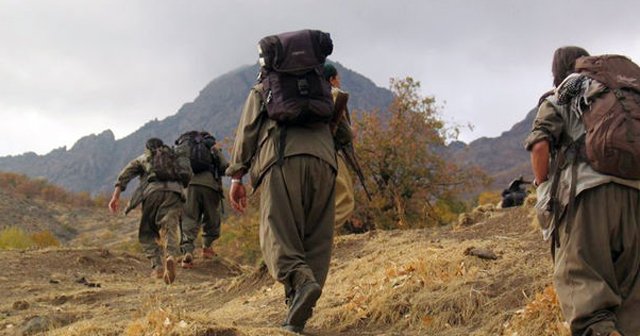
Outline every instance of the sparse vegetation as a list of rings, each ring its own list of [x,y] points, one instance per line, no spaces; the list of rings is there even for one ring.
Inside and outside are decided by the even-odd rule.
[[[549,288],[551,267],[546,245],[540,243],[538,231],[529,226],[531,206],[529,201],[525,207],[504,210],[487,207],[488,215],[475,224],[458,228],[438,227],[405,231],[383,231],[337,237],[329,277],[322,297],[308,326],[315,335],[370,335],[399,333],[405,335],[529,335],[566,336],[555,298]],[[3,322],[18,327],[33,315],[48,316],[52,304],[74,315],[73,319],[51,326],[50,335],[228,335],[289,335],[278,328],[286,310],[281,285],[273,281],[263,268],[235,265],[230,259],[254,262],[260,254],[257,239],[258,207],[252,203],[251,212],[240,218],[230,214],[216,247],[219,257],[210,260],[196,259],[196,268],[188,270],[179,269],[178,282],[168,287],[149,278],[148,262],[137,249],[134,218],[127,218],[126,238],[119,244],[110,240],[110,248],[27,251],[2,251],[1,260],[29,260],[30,267],[25,269],[22,264],[9,262],[9,272],[0,277],[9,295],[0,306],[0,310],[13,311]],[[118,227],[102,224],[93,231],[80,231],[80,236],[95,237],[87,246],[100,247],[105,232]],[[464,252],[471,247],[491,250],[499,257],[495,260],[483,260]],[[33,240],[31,235],[13,229],[5,231],[21,237],[18,241]],[[31,303],[30,309],[17,311],[10,307],[18,301]],[[89,283],[100,283],[104,288],[88,288],[77,280],[84,276]]]
[[[21,229],[17,227],[9,227],[0,231],[0,249],[26,249],[32,247],[34,243],[30,236],[25,232]]]
[[[40,199],[46,201],[70,205],[78,207],[87,207],[104,206],[106,203],[104,194],[92,199],[90,194],[86,192],[75,193],[67,191],[63,188],[50,183],[46,180],[40,178],[34,179],[22,174],[0,172],[0,189],[1,189],[15,196]]]
[[[369,205],[369,211],[376,220],[376,227],[385,229],[404,228],[417,228],[450,222],[463,208],[453,206],[464,191],[486,182],[486,177],[479,169],[467,168],[463,169],[444,157],[443,150],[446,142],[457,137],[458,131],[457,127],[448,127],[442,119],[433,97],[424,97],[419,93],[420,83],[409,77],[391,81],[391,90],[394,95],[394,99],[386,114],[375,113],[359,114],[355,117],[354,128],[357,135],[356,149],[368,180],[370,190],[375,191],[373,200]],[[367,204],[363,194],[359,192],[357,204]]]
[[[502,199],[501,193],[498,191],[484,191],[478,195],[478,199],[477,204],[479,205],[483,205],[488,204],[497,205]]]
[[[240,216],[234,213],[230,213],[232,209],[227,209],[227,215],[223,220],[221,230],[221,237],[214,244],[216,249],[220,254],[237,262],[245,264],[255,265],[261,257],[261,253],[259,243],[259,194],[256,193],[249,198],[249,205],[244,215]]]
[[[60,246],[60,244],[56,237],[50,231],[42,231],[30,234],[18,227],[8,227],[0,230],[0,249],[19,249],[40,248]]]
[[[55,247],[60,246],[60,243],[56,237],[49,231],[42,231],[31,234],[31,239],[33,242],[35,247],[40,248],[51,247]]]
[[[527,304],[525,308],[518,311],[514,317],[507,325],[503,334],[504,336],[527,335],[569,336],[570,332],[567,325],[562,317],[556,293],[552,286],[548,286],[541,292],[536,294],[532,301]]]

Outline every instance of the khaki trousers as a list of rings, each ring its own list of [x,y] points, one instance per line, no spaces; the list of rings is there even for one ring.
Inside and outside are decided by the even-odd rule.
[[[172,191],[154,191],[145,198],[142,203],[142,216],[139,229],[139,240],[146,257],[150,259],[153,267],[162,266],[162,255],[172,256],[176,257],[180,255],[179,246],[179,222],[183,205],[181,195]]]
[[[203,240],[203,247],[210,247],[214,241],[218,239],[220,235],[220,204],[221,196],[220,192],[206,186],[196,185],[190,185],[187,190],[187,200],[184,207],[184,211],[181,226],[182,231],[181,244],[182,253],[193,253],[195,248],[194,243],[201,226],[203,230],[202,238]]]
[[[261,186],[261,205],[260,244],[264,259],[270,273],[275,279],[284,284],[287,292],[309,281],[315,281],[322,286],[326,279],[329,268],[334,230],[335,184],[335,171],[329,164],[313,156],[299,155],[285,158],[282,166],[275,165],[265,174]]]
[[[338,169],[336,180],[335,203],[336,203],[335,210],[335,226],[336,230],[342,227],[348,219],[349,220],[354,211],[355,205],[354,190],[353,181],[347,166],[342,155],[337,155]]]
[[[554,283],[564,316],[570,324],[573,335],[596,335],[598,331],[616,327],[627,336],[640,336],[640,191],[613,183],[609,183],[582,192],[576,199],[572,214],[566,213],[558,229],[560,242],[560,246],[556,251],[556,257],[554,269]],[[566,222],[573,217],[571,223]]]

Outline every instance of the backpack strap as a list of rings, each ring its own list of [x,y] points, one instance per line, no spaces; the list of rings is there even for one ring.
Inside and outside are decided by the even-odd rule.
[[[569,201],[567,205],[566,212],[568,217],[565,226],[565,233],[569,234],[571,222],[573,221],[573,210],[575,206],[575,200],[577,188],[577,170],[579,161],[585,161],[586,157],[584,153],[585,134],[558,150],[554,164],[552,163],[553,179],[550,191],[551,196],[554,221],[556,226],[552,235],[552,255],[555,259],[555,249],[561,246],[558,233],[560,220],[563,213],[559,198],[558,191],[559,183],[561,172],[565,169],[570,168],[570,188]]]
[[[555,260],[555,250],[560,247],[559,241],[558,230],[558,225],[561,215],[561,208],[557,193],[558,189],[561,172],[565,163],[565,151],[559,150],[556,155],[551,164],[551,170],[553,174],[553,178],[552,183],[550,188],[551,208],[552,206],[553,220],[555,227],[552,233],[551,246],[551,250],[553,259]]]
[[[281,167],[283,165],[284,161],[285,150],[286,142],[287,127],[288,126],[279,124],[277,128],[277,132],[276,133],[278,137],[276,145],[277,151],[277,155],[278,155],[276,164]]]

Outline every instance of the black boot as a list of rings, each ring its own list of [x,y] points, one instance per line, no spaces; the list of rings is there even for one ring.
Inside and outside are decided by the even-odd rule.
[[[287,330],[298,333],[302,332],[307,321],[311,317],[313,309],[322,292],[320,286],[315,282],[309,282],[296,289],[295,294],[289,305],[289,311],[283,327]]]

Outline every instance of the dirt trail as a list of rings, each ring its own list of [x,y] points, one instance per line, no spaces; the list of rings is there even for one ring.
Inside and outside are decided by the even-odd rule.
[[[513,318],[522,313],[524,307],[549,284],[549,263],[546,245],[540,241],[538,232],[529,225],[530,219],[528,209],[499,210],[479,224],[458,229],[445,228],[425,230],[374,232],[361,235],[340,237],[336,240],[330,275],[315,314],[306,330],[308,335],[500,335]],[[0,335],[38,334],[39,329],[51,335],[293,335],[278,328],[285,315],[282,286],[271,280],[265,270],[236,265],[219,257],[209,260],[197,259],[194,270],[179,269],[176,283],[170,286],[151,278],[149,264],[142,256],[121,251],[94,249],[51,249],[53,250],[0,251],[0,285],[4,298],[0,302]],[[496,260],[485,260],[466,254],[470,248],[486,249],[496,254]]]

